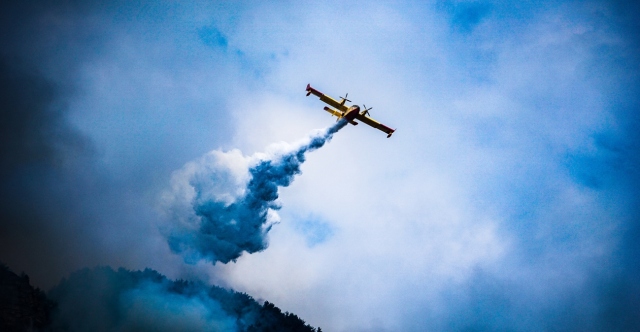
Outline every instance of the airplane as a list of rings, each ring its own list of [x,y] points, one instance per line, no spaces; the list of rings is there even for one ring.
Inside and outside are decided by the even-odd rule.
[[[337,117],[339,121],[342,117],[352,125],[357,125],[356,119],[372,127],[380,130],[388,134],[386,138],[390,138],[396,129],[392,129],[374,120],[369,115],[369,111],[373,108],[367,108],[363,105],[364,109],[361,113],[359,105],[353,105],[349,107],[345,105],[346,102],[350,102],[352,101],[347,99],[348,94],[345,94],[345,97],[340,97],[341,101],[339,102],[315,89],[308,84],[306,88],[307,93],[306,96],[313,94],[319,97],[321,101],[334,108],[324,106],[324,110]]]

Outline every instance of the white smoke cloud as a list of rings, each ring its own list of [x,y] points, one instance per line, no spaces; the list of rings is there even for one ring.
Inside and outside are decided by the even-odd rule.
[[[267,234],[279,217],[275,211],[279,209],[278,194],[278,187],[286,187],[293,181],[293,177],[301,172],[299,167],[305,160],[305,153],[320,148],[331,139],[334,134],[346,125],[346,120],[340,120],[335,125],[311,135],[308,139],[292,145],[286,144],[278,144],[269,148],[267,153],[259,153],[249,157],[243,156],[239,150],[233,150],[228,152],[212,151],[198,160],[187,164],[172,176],[172,189],[163,195],[165,217],[169,220],[163,230],[173,251],[183,255],[186,262],[194,264],[201,259],[207,260],[213,263],[234,261],[244,252],[252,253],[263,250],[267,247]]]

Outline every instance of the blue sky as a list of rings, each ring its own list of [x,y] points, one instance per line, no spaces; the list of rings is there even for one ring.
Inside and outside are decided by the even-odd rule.
[[[134,269],[153,268],[172,278],[199,278],[267,300],[328,331],[464,330],[625,330],[639,327],[638,226],[638,46],[637,6],[618,2],[383,1],[322,3],[279,2],[260,4],[253,2],[115,2],[108,5],[56,3],[14,6],[14,21],[6,18],[2,59],[5,73],[20,72],[52,90],[43,121],[29,127],[46,133],[34,155],[28,130],[23,141],[4,137],[2,177],[16,181],[2,186],[6,215],[34,216],[1,225],[6,238],[0,258],[12,269],[26,271],[39,286],[47,288],[75,269],[101,264]],[[168,222],[163,197],[174,190],[188,164],[215,150],[234,157],[231,168],[309,136],[313,130],[334,124],[317,97],[304,97],[306,83],[336,98],[347,92],[355,104],[373,106],[372,117],[398,130],[392,138],[363,125],[345,128],[326,146],[309,154],[293,184],[280,190],[279,222],[269,232],[269,248],[226,264],[187,264],[170,250],[161,230]],[[13,84],[18,95],[27,90]],[[15,249],[31,243],[22,254]]]

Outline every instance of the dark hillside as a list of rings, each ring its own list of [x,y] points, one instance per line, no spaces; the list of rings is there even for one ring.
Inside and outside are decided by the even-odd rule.
[[[25,331],[42,329],[50,324],[50,314],[53,307],[53,302],[47,299],[46,295],[42,291],[31,286],[27,275],[23,274],[19,276],[12,272],[5,265],[0,265],[0,331]]]
[[[0,331],[26,331],[41,330],[64,331],[176,331],[234,331],[267,332],[271,331],[312,332],[320,331],[306,324],[302,319],[291,313],[283,312],[272,303],[266,302],[262,305],[246,294],[214,286],[209,286],[199,281],[170,280],[156,271],[149,269],[142,271],[116,270],[106,267],[79,270],[63,280],[46,295],[41,290],[32,288],[27,275],[18,276],[3,265],[0,269]]]

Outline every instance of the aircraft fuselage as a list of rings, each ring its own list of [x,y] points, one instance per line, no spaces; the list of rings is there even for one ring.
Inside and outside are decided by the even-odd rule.
[[[350,123],[353,125],[357,125],[357,122],[353,121],[356,118],[360,111],[360,109],[358,105],[352,105],[347,111],[343,117]]]

